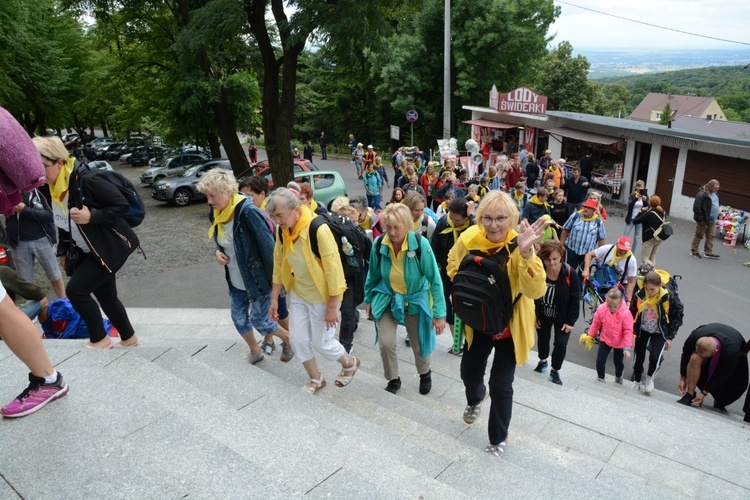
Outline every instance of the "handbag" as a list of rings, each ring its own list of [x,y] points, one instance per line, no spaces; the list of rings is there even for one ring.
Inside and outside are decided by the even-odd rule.
[[[662,223],[654,232],[654,237],[660,241],[664,241],[673,235],[673,229],[671,226],[671,224],[654,212],[653,212]]]

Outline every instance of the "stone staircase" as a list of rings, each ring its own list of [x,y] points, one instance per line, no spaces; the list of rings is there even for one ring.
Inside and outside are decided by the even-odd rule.
[[[387,394],[372,323],[363,320],[355,337],[355,353],[363,362],[350,387],[334,387],[338,364],[317,358],[329,385],[313,398],[300,390],[307,377],[297,361],[279,363],[278,352],[252,367],[243,360],[248,349],[233,329],[227,310],[131,309],[130,314],[144,345],[138,348],[93,352],[81,349],[84,341],[44,341],[48,353],[71,387],[69,395],[30,417],[0,421],[0,498],[342,498],[467,498],[471,497],[576,498],[748,498],[750,491],[749,427],[737,416],[676,405],[677,396],[656,391],[649,397],[612,381],[597,383],[594,370],[565,363],[563,388],[534,372],[532,361],[516,370],[514,413],[507,452],[502,460],[483,453],[487,441],[486,414],[470,427],[460,419],[465,403],[459,372],[460,359],[446,353],[451,339],[442,335],[432,359],[433,392],[421,397],[410,348],[399,347],[403,385],[398,395]],[[10,400],[22,389],[26,368],[0,343],[0,402]]]

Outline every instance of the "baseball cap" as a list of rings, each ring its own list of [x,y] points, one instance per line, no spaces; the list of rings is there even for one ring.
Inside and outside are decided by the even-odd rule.
[[[632,241],[629,237],[625,236],[621,236],[617,241],[617,248],[622,251],[627,251],[631,250],[632,245]]]
[[[364,145],[361,143],[359,143],[358,142],[357,147],[360,147]]]
[[[595,210],[597,207],[597,203],[596,201],[592,199],[589,199],[585,201],[585,203],[581,206],[584,208],[590,208]]]
[[[373,146],[372,145],[368,145],[367,148],[369,149],[373,149]]]

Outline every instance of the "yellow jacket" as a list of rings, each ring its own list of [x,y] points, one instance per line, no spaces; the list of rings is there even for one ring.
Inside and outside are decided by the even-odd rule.
[[[513,296],[522,295],[515,306],[514,313],[510,321],[510,330],[514,343],[516,365],[523,365],[529,359],[529,352],[534,345],[536,317],[534,300],[543,296],[546,290],[546,275],[541,260],[535,255],[528,259],[522,257],[518,248],[511,253],[507,263],[507,271]],[[451,280],[455,276],[464,257],[472,251],[487,253],[491,250],[499,249],[506,245],[517,235],[517,231],[511,229],[503,243],[494,243],[487,239],[483,230],[480,226],[476,225],[465,230],[461,235],[449,253],[448,258],[447,273]],[[465,336],[470,349],[473,338],[473,330],[465,325]]]
[[[317,237],[318,247],[321,258],[317,258],[312,251],[309,238],[309,223],[308,226],[302,229],[299,237],[304,240],[303,251],[308,268],[304,270],[293,270],[287,259],[282,243],[277,234],[274,249],[273,283],[282,284],[287,291],[292,291],[294,283],[294,272],[310,272],[319,292],[325,301],[332,296],[341,296],[347,287],[337,245],[330,228],[325,224],[321,225],[318,230]]]

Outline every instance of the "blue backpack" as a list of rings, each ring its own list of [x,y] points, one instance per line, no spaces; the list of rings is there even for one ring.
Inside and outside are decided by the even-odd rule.
[[[43,338],[48,339],[66,339],[89,338],[89,333],[85,324],[81,317],[75,310],[68,299],[58,299],[51,301],[48,307],[48,319],[41,325],[43,330]],[[112,333],[113,326],[108,319],[104,319],[104,327],[108,334]]]
[[[119,172],[111,170],[93,170],[89,169],[85,176],[91,175],[102,176],[116,187],[126,199],[129,205],[129,209],[123,218],[128,224],[132,228],[139,226],[145,217],[145,208],[144,204],[132,182]],[[80,176],[81,181],[84,176]]]

